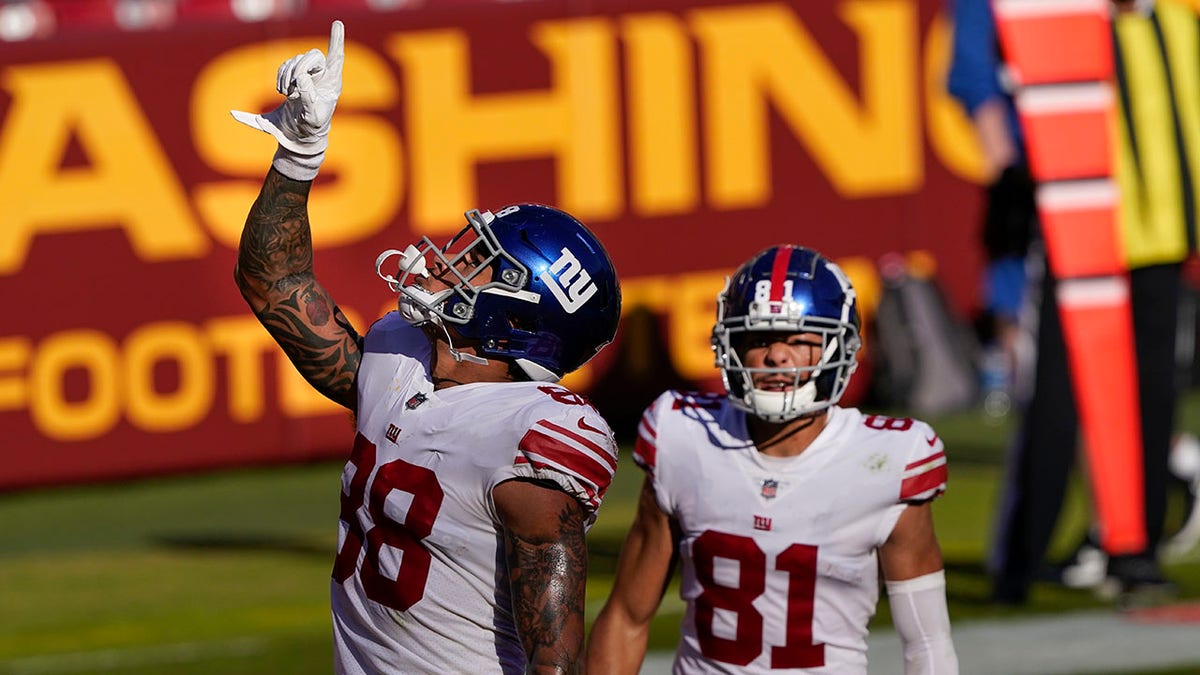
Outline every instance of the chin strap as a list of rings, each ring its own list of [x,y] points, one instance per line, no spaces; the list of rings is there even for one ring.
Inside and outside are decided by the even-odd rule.
[[[467,353],[458,351],[451,346],[449,351],[456,362],[466,362],[481,365],[487,365],[491,362],[488,359],[480,357]]]
[[[460,351],[455,348],[452,337],[448,329],[442,321],[433,321],[441,329],[444,336],[449,347],[449,351],[456,362],[465,362],[480,365],[487,365],[491,362],[488,359]]]

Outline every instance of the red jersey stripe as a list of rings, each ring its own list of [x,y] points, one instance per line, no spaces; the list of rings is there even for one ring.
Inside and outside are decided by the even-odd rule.
[[[947,478],[947,468],[944,464],[921,474],[902,480],[900,495],[900,500],[909,500],[931,490],[944,491]]]
[[[939,452],[929,456],[907,465],[904,470],[908,472],[923,466],[940,460],[944,460],[945,456],[945,452]]]
[[[519,449],[534,456],[529,459],[534,462],[541,461],[555,465],[561,470],[579,477],[595,486],[601,491],[605,490],[612,480],[613,469],[558,439],[535,428],[526,433],[519,444]]]
[[[643,418],[638,427],[638,435],[649,440],[655,440],[657,436],[655,428],[651,425],[651,421],[647,418]]]
[[[644,437],[639,435],[635,442],[634,453],[635,462],[644,468],[654,470],[656,463],[656,445]]]
[[[615,472],[617,464],[616,458],[602,447],[586,437],[568,429],[541,419],[535,426],[541,426],[552,434],[557,434],[565,437],[594,454],[596,459],[601,460],[610,465],[611,470]]]
[[[519,465],[523,464],[532,466],[540,470],[559,470],[556,466],[537,461],[532,461],[527,457],[523,455],[519,455],[514,459],[514,464]],[[579,486],[582,487],[586,495],[586,500],[593,510],[599,509],[600,501],[596,496],[596,490],[584,483]],[[603,495],[604,491],[602,489],[600,495]]]
[[[791,246],[780,246],[777,250],[773,263],[772,270],[769,301],[774,302],[782,301],[784,290],[784,282],[787,276],[788,266],[792,250]]]

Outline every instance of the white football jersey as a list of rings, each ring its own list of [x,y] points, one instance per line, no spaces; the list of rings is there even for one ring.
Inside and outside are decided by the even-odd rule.
[[[831,407],[826,427],[802,454],[784,459],[762,455],[749,439],[745,415],[721,396],[666,391],[644,413],[633,459],[651,476],[658,506],[681,527],[681,595],[687,605],[674,673],[866,673],[868,623],[875,611],[879,590],[876,549],[885,542],[906,505],[934,498],[945,490],[946,466],[942,442],[926,423],[910,419],[865,415],[855,409]]]
[[[341,518],[331,592],[337,673],[524,673],[526,658],[514,625],[501,525],[491,494],[495,485],[519,476],[554,482],[583,505],[592,523],[617,466],[616,444],[605,421],[583,399],[560,386],[534,382],[462,384],[434,392],[430,374],[431,345],[421,330],[411,327],[393,311],[369,330],[358,375],[357,437],[342,478]]]

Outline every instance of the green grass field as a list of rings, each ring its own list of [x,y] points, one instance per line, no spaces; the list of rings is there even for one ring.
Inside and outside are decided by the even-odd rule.
[[[24,492],[0,498],[0,673],[165,673],[329,673],[331,654],[327,593],[335,541],[340,463],[320,463],[105,485]],[[950,490],[934,507],[947,565],[951,613],[955,621],[1106,606],[1086,593],[1039,585],[1027,608],[997,608],[989,604],[982,562],[1001,477],[1002,447],[1010,431],[1008,424],[989,424],[974,412],[932,421],[945,440],[951,459]],[[593,617],[606,595],[623,532],[632,517],[641,475],[632,462],[624,459],[599,521],[590,534],[592,561],[588,592],[588,612]],[[1068,494],[1068,506],[1054,549],[1064,555],[1086,525],[1086,497],[1077,483]],[[674,594],[669,592],[655,625],[652,647],[668,649],[675,643],[682,605]],[[1167,568],[1186,598],[1200,598],[1200,554]],[[1181,419],[1183,427],[1200,432],[1200,397],[1188,397]],[[875,623],[889,623],[885,601]],[[1178,502],[1171,517],[1178,520]]]

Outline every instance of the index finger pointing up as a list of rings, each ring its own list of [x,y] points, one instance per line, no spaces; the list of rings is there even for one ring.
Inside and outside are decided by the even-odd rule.
[[[340,77],[344,58],[344,24],[339,20],[335,20],[332,24],[326,58],[326,70],[331,71]]]

